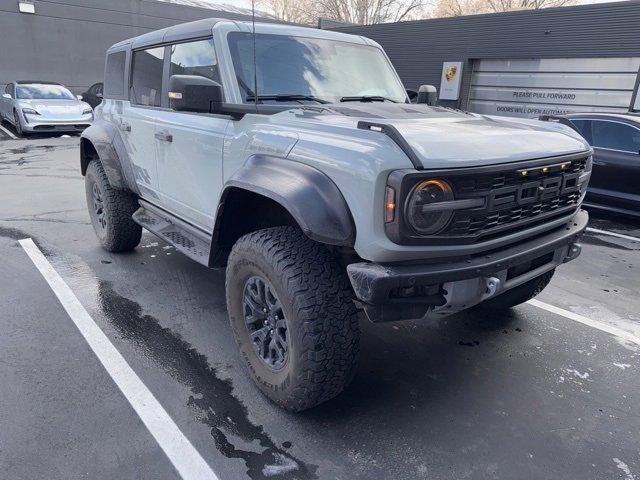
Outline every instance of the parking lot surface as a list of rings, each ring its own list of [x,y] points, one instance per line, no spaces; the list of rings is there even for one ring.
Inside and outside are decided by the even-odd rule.
[[[99,248],[85,206],[83,179],[79,172],[78,137],[1,141],[0,152],[0,364],[0,470],[7,479],[180,479],[180,475],[105,369],[18,241],[31,237],[92,318],[220,479],[491,479],[640,479],[640,345],[633,340],[640,339],[640,242],[626,237],[640,237],[639,226],[608,218],[595,218],[591,227],[623,236],[588,232],[580,259],[561,267],[537,303],[520,306],[504,317],[477,310],[434,322],[371,323],[361,318],[363,336],[359,370],[352,385],[339,397],[310,411],[295,415],[280,410],[263,397],[243,372],[225,311],[224,272],[205,269],[146,232],[140,246],[131,254],[112,255]],[[576,321],[571,312],[589,321]]]

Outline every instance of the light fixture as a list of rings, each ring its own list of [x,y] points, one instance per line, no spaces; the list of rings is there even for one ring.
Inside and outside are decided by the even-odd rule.
[[[31,14],[35,14],[35,5],[32,1],[24,0],[20,0],[18,3],[19,11],[22,13]]]

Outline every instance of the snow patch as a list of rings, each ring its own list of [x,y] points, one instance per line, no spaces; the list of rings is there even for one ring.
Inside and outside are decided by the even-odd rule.
[[[278,475],[282,475],[289,472],[296,470],[299,468],[298,464],[293,460],[279,453],[274,453],[274,457],[276,458],[276,463],[271,465],[266,465],[262,470],[262,474],[266,477],[270,477]]]
[[[568,373],[571,373],[580,378],[584,380],[585,379],[589,378],[589,372],[581,373],[577,370],[573,369],[566,369],[564,370]]]
[[[632,366],[630,364],[620,363],[615,363],[614,361],[613,365],[621,369],[622,370],[626,370],[624,369],[628,368]]]
[[[630,469],[627,465],[627,464],[617,458],[613,458],[614,463],[615,462],[617,467],[625,473],[625,480],[635,480],[636,477],[631,473]]]

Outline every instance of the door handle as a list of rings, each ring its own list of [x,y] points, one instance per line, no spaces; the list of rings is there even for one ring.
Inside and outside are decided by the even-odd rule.
[[[165,131],[160,131],[162,132],[157,132],[154,134],[155,138],[161,141],[168,142],[172,142],[173,138],[171,134]]]
[[[124,121],[120,121],[120,128],[125,132],[130,132],[131,130],[131,126],[128,122]]]

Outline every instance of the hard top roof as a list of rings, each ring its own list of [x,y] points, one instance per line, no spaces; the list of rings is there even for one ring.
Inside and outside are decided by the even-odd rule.
[[[241,21],[218,18],[209,18],[176,25],[154,31],[116,43],[108,49],[109,53],[130,48],[135,49],[158,44],[209,36],[214,26],[221,22],[228,22],[236,25],[239,31],[251,31],[252,21]],[[287,33],[301,35],[303,32],[305,36],[331,39],[372,44],[375,43],[360,36],[308,27],[279,23],[256,22],[255,25],[257,33]]]

